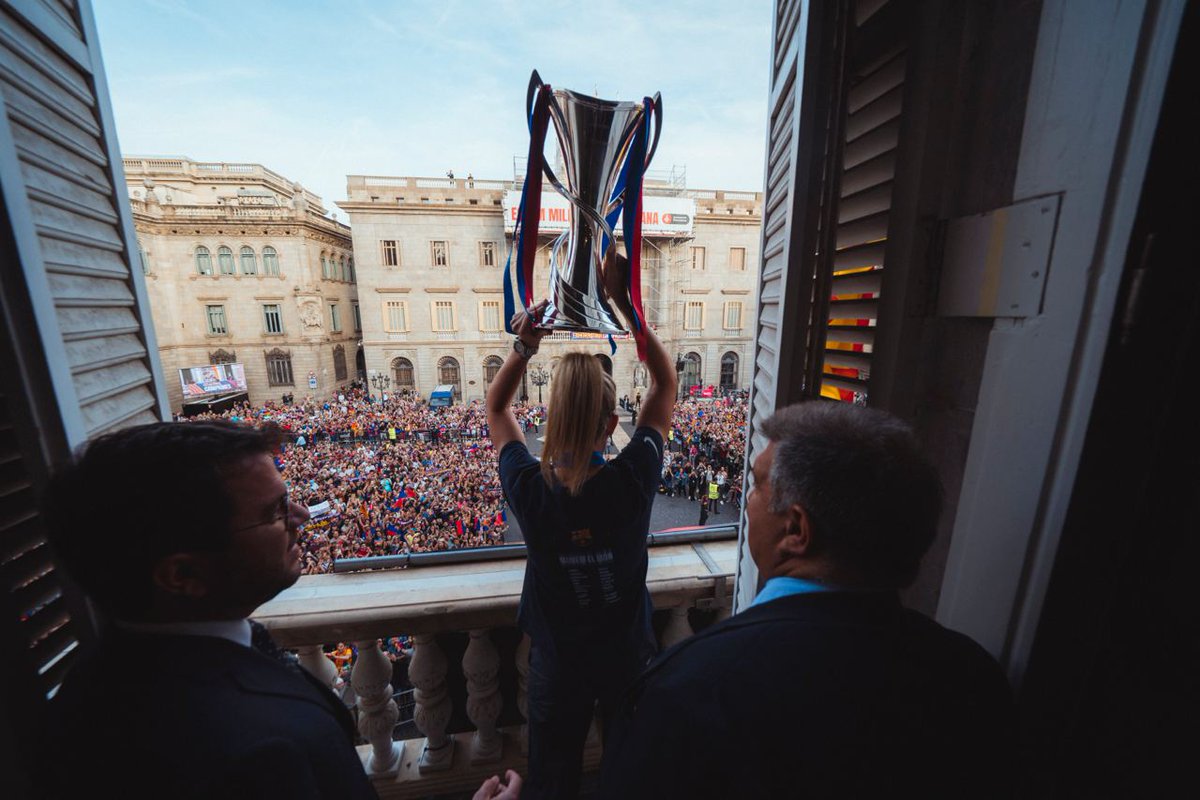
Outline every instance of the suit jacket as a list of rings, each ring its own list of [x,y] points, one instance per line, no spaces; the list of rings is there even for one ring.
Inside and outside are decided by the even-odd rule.
[[[350,714],[331,692],[298,667],[290,667],[256,650],[217,637],[140,635],[111,630],[91,657],[74,667],[52,705],[52,752],[58,753],[64,768],[53,776],[54,793],[66,797],[86,796],[216,798],[376,798],[353,745],[354,728]]]
[[[629,696],[604,761],[600,794],[610,798],[722,797],[733,798],[926,796],[984,797],[1009,795],[1014,709],[1008,684],[995,661],[974,642],[902,607],[894,593],[830,592],[789,596],[751,608],[669,649],[649,666]]]

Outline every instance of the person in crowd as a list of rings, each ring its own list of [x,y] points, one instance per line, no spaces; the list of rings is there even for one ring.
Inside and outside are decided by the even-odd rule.
[[[940,480],[906,425],[882,411],[818,400],[780,410],[762,425],[769,444],[754,460],[746,511],[748,549],[765,583],[751,607],[666,651],[641,676],[612,726],[622,733],[604,753],[600,796],[611,798],[728,798],[925,796],[932,797],[1009,797],[1015,709],[1008,685],[996,661],[973,641],[901,606],[897,590],[911,582],[935,535],[942,499]]]
[[[602,721],[611,716],[619,698],[654,652],[650,599],[645,584],[648,562],[646,544],[651,510],[660,477],[664,436],[670,423],[675,392],[675,373],[667,352],[652,330],[646,329],[646,363],[651,379],[640,413],[641,423],[623,450],[609,462],[601,454],[617,423],[615,384],[596,358],[582,352],[564,355],[555,370],[541,463],[530,454],[510,405],[524,369],[546,332],[530,322],[544,311],[545,303],[513,317],[514,349],[490,386],[487,403],[488,421],[505,495],[523,530],[529,554],[517,623],[531,640],[528,688],[529,768],[524,795],[529,798],[569,798],[578,796],[585,738],[598,701]],[[610,301],[632,327],[634,315],[620,265],[612,256],[606,263],[605,286]]]
[[[105,624],[97,645],[70,671],[51,705],[52,753],[70,753],[69,766],[50,775],[56,797],[189,798],[243,797],[375,798],[356,751],[351,716],[331,691],[275,646],[264,628],[248,619],[255,609],[298,580],[303,565],[298,530],[308,518],[307,510],[290,496],[273,459],[279,443],[276,429],[209,422],[149,424],[107,434],[92,441],[75,461],[55,474],[43,503],[50,541],[62,565],[94,602]]]

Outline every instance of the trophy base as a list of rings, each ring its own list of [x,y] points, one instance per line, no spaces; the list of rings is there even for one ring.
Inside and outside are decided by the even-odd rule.
[[[619,336],[628,335],[630,332],[618,326],[591,326],[559,321],[552,321],[548,323],[536,323],[534,327],[540,330],[548,331],[552,334],[557,333],[585,333],[605,336],[610,335]]]

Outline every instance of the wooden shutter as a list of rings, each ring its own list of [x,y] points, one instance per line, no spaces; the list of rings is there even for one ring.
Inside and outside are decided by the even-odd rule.
[[[828,310],[821,372],[818,378],[821,397],[863,404],[867,401],[884,263],[903,100],[911,4],[902,0],[858,0],[848,21],[845,75],[847,90],[844,105],[840,156],[834,172],[837,183],[837,202],[830,215],[836,222],[832,261],[822,258],[821,269],[828,274]]]
[[[90,6],[86,0],[0,1],[0,184],[3,188],[3,321],[0,387],[0,579],[4,596],[0,632],[5,650],[5,691],[22,724],[32,732],[39,722],[37,709],[56,689],[88,630],[71,611],[75,593],[65,590],[46,545],[36,500],[52,467],[93,436],[125,425],[162,419],[166,407],[136,243]]]
[[[749,463],[767,446],[760,425],[775,409],[805,398],[829,397],[865,403],[893,176],[904,68],[903,32],[908,29],[909,4],[901,0],[834,0],[818,3],[776,0],[768,133],[766,152],[762,252],[747,456]],[[749,557],[743,534],[738,567],[737,608],[743,608],[757,591],[757,571]]]

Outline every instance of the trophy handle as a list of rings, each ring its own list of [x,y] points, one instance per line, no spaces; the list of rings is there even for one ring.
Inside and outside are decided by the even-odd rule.
[[[538,89],[544,84],[535,68],[531,74],[531,76],[527,91],[527,99],[526,103],[527,115],[527,127],[532,125],[533,102]]]
[[[656,93],[652,99],[653,105],[655,127],[652,141],[648,149],[645,161],[645,166],[648,167],[652,160],[656,151],[661,133],[662,127],[662,106],[661,93]]]

